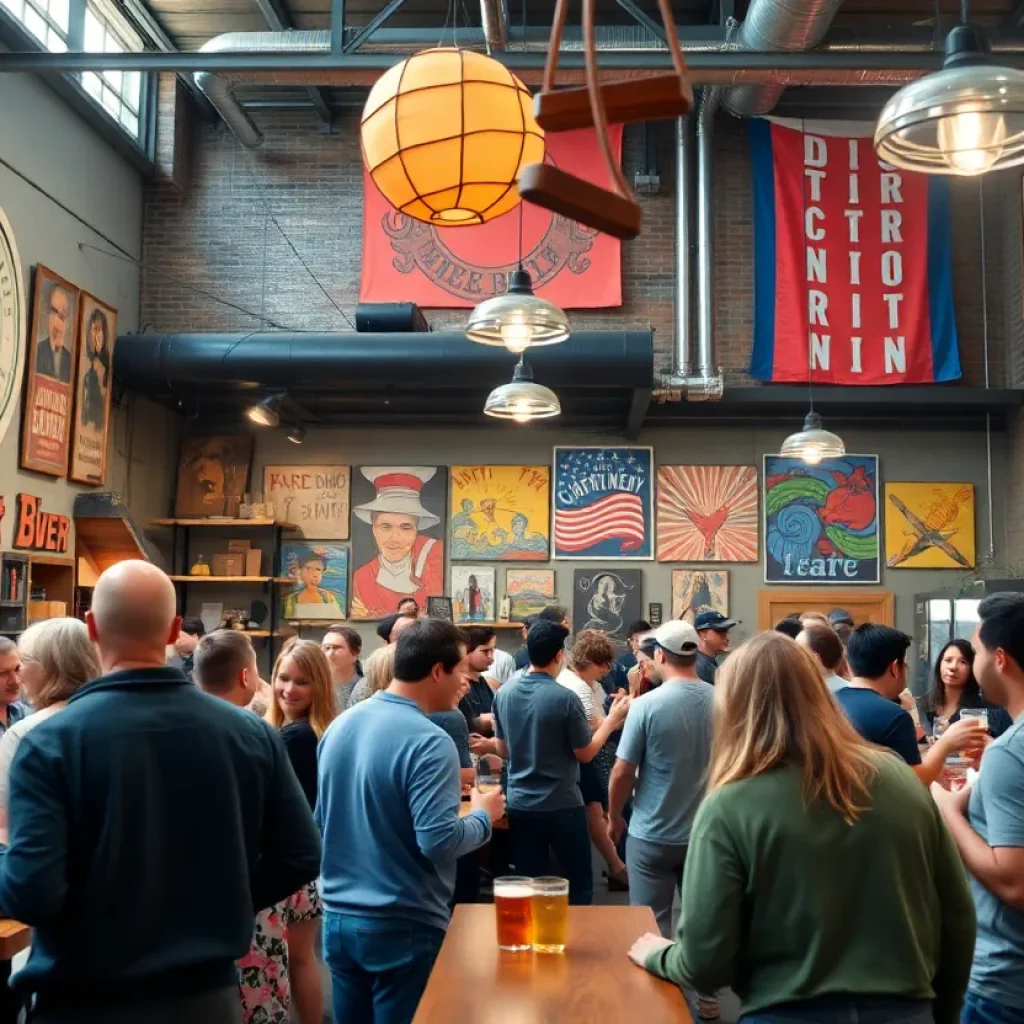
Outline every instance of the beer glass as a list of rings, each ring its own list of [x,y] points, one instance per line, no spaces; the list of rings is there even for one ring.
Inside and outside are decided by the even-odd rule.
[[[494,792],[501,789],[501,776],[492,774],[489,770],[484,773],[482,764],[476,780],[476,787],[480,793]]]
[[[978,720],[987,730],[988,726],[988,709],[961,709],[960,714],[961,720]]]
[[[568,919],[568,902],[569,884],[566,879],[558,877],[539,877],[533,881],[533,947],[536,952],[547,953],[562,953],[565,948]]]
[[[532,949],[532,914],[533,880],[527,877],[513,876],[503,876],[494,879],[493,888],[498,943],[500,950],[521,951]]]

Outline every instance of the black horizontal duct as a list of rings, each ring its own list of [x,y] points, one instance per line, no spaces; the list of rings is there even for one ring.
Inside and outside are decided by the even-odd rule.
[[[377,388],[399,391],[485,392],[511,379],[516,357],[502,348],[478,345],[459,332],[369,334],[268,332],[244,334],[206,333],[170,334],[132,334],[119,337],[115,348],[114,373],[126,388],[154,398],[210,392],[287,389],[292,396],[344,394]],[[531,350],[526,354],[538,382],[554,389],[614,389],[620,391],[650,390],[653,379],[653,332],[649,330],[576,332],[564,343]]]

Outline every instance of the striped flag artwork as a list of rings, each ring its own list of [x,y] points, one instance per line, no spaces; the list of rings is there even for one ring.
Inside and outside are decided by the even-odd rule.
[[[553,538],[556,558],[573,558],[648,559],[652,557],[652,448],[562,448],[555,448],[555,473]]]

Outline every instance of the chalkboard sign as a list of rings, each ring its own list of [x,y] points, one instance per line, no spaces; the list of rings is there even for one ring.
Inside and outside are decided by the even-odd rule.
[[[427,616],[450,622],[454,622],[453,615],[452,601],[450,597],[433,596],[427,598]]]
[[[663,620],[663,607],[661,603],[649,603],[648,621],[653,628],[661,627]]]

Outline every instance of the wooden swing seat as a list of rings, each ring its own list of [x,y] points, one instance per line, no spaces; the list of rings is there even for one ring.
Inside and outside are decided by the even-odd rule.
[[[631,123],[643,121],[673,119],[688,115],[694,107],[693,93],[689,81],[672,72],[647,77],[601,84],[600,91],[608,123]],[[534,98],[534,115],[541,128],[554,133],[592,127],[594,123],[588,90],[585,86],[539,92]]]
[[[520,196],[535,205],[620,239],[627,240],[637,237],[641,229],[642,213],[639,203],[614,191],[605,189],[549,164],[530,164],[522,170],[518,185]]]

